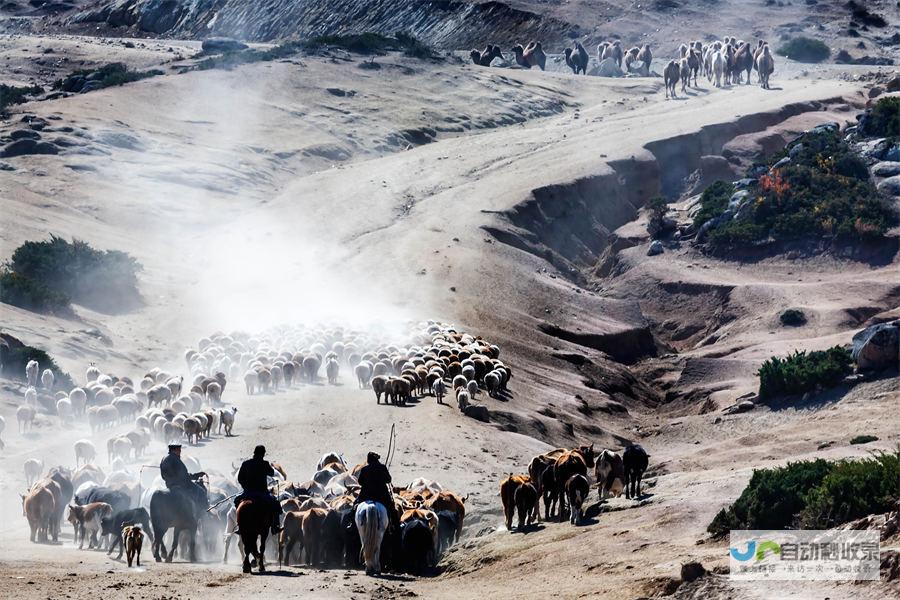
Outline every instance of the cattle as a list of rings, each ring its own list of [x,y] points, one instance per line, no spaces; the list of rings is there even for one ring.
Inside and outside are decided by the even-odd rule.
[[[584,446],[565,452],[559,457],[554,465],[554,474],[557,490],[556,494],[559,507],[559,515],[561,516],[566,509],[566,497],[564,488],[570,477],[576,474],[587,475],[587,468],[594,468],[594,444],[588,446]]]
[[[133,561],[136,561],[136,566],[140,567],[140,556],[143,538],[142,528],[137,525],[127,525],[122,529],[121,540],[125,547],[128,567],[132,567]]]
[[[447,510],[437,511],[438,521],[438,556],[442,555],[453,543],[455,538],[458,527],[458,519],[454,512]]]
[[[435,563],[437,551],[439,547],[438,534],[438,515],[429,509],[412,509],[404,511],[400,518],[401,526],[401,547],[403,551],[403,558],[409,571],[418,574]]]
[[[380,404],[382,394],[384,394],[386,402],[391,395],[388,383],[389,383],[388,377],[384,375],[377,375],[371,379],[370,384],[372,389],[376,396],[377,403]]]
[[[583,507],[590,490],[589,482],[586,476],[582,474],[573,474],[566,482],[565,491],[570,507],[570,523],[576,525],[581,523],[583,516]]]
[[[609,450],[605,450],[601,452],[596,461],[595,468],[595,478],[600,496],[601,500],[611,496],[618,497],[624,490],[625,473],[623,459],[616,453]]]
[[[85,535],[90,532],[89,548],[100,547],[98,535],[102,530],[102,520],[110,517],[113,513],[113,507],[103,502],[93,502],[85,505],[70,504],[68,519],[75,529],[75,541],[79,541],[79,549],[82,549]]]
[[[306,559],[307,565],[311,566],[322,563],[324,559],[323,551],[324,549],[323,540],[323,527],[329,512],[328,508],[312,508],[302,513],[304,514],[301,522],[301,526],[303,545],[306,551]]]
[[[459,541],[463,528],[465,516],[465,502],[466,498],[462,498],[451,492],[445,491],[441,491],[428,500],[426,504],[428,508],[436,513],[442,511],[448,511],[453,512],[456,517],[457,525],[457,529],[455,533],[455,541]]]
[[[124,535],[124,528],[130,525],[143,525],[143,531],[149,536],[152,542],[152,531],[150,527],[150,521],[148,512],[144,507],[139,508],[120,510],[116,512],[110,518],[104,519],[101,523],[103,536],[110,536],[111,541],[106,554],[111,554],[118,546],[119,552],[117,559],[121,559],[123,551],[128,549],[123,545]]]
[[[643,448],[639,445],[631,445],[624,450],[623,454],[623,458],[625,477],[624,483],[626,498],[636,498],[641,495],[640,487],[641,479],[649,464],[649,456]]]
[[[535,487],[530,481],[523,483],[515,490],[514,499],[518,517],[517,531],[525,531],[525,527],[533,522],[533,516],[535,512],[535,508],[538,503],[538,495]]]
[[[515,475],[510,472],[507,477],[500,482],[500,493],[507,531],[512,531],[512,523],[516,509],[515,496],[517,489],[524,484],[532,484],[529,475]]]
[[[535,487],[540,497],[544,495],[543,477],[542,476],[545,470],[553,466],[558,458],[565,452],[565,448],[558,448],[534,457],[530,462],[528,468],[528,474],[532,483]],[[536,510],[536,518],[540,521],[539,510]]]
[[[43,487],[35,487],[26,495],[21,496],[23,504],[23,515],[27,518],[30,529],[30,542],[47,542],[56,506],[53,494],[47,489]]]

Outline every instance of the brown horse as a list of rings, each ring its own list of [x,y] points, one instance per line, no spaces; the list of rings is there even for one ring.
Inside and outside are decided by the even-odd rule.
[[[594,468],[594,444],[584,446],[563,453],[554,464],[554,477],[556,485],[556,494],[558,501],[558,514],[560,518],[567,508],[566,502],[565,485],[571,476],[577,474],[587,476],[587,468]]]
[[[236,520],[242,543],[244,555],[243,562],[243,573],[251,573],[251,563],[250,559],[251,553],[256,560],[260,574],[265,572],[264,556],[266,540],[273,518],[270,507],[265,503],[247,499],[240,502],[236,511]],[[257,539],[259,539],[259,543],[257,547]]]

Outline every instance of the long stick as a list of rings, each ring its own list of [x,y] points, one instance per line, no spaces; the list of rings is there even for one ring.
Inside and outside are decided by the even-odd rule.
[[[385,463],[386,466],[390,467],[396,447],[395,441],[396,437],[395,424],[392,424],[390,433],[388,449],[386,454]]]
[[[207,511],[208,512],[223,503],[234,498],[240,494],[240,492],[233,494],[217,502],[206,509]]]

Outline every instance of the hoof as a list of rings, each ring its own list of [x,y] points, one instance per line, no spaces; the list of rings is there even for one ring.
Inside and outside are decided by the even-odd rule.
[[[242,568],[243,573],[249,573],[251,572],[251,568],[250,565],[245,563]]]
[[[259,568],[259,572],[261,573],[265,573],[266,571],[266,569],[264,565],[260,565]]]
[[[155,561],[157,562],[161,562],[161,558],[159,557],[155,557]]]

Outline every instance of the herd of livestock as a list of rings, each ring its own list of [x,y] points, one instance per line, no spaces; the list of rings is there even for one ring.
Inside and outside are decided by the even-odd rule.
[[[439,403],[452,390],[463,413],[478,417],[476,394],[503,397],[512,371],[499,360],[500,348],[442,323],[427,322],[407,332],[405,344],[387,343],[381,336],[336,328],[285,327],[261,336],[214,334],[184,354],[187,378],[155,367],[138,380],[104,373],[92,364],[86,371],[84,384],[67,391],[57,391],[53,373],[32,361],[26,367],[27,392],[18,413],[21,433],[30,428],[36,412],[55,413],[63,424],[77,426],[86,420],[94,434],[133,422],[132,430],[107,439],[107,473],[97,465],[97,450],[90,438],[75,441],[75,469],[57,466],[44,473],[44,462],[34,458],[24,462],[28,492],[22,495],[23,511],[31,529],[31,541],[58,540],[64,515],[73,526],[76,544],[118,551],[140,561],[140,539],[146,535],[153,543],[154,558],[171,560],[175,552],[194,560],[198,544],[208,555],[220,552],[226,559],[236,524],[234,504],[227,500],[239,491],[234,474],[205,469],[210,510],[165,549],[169,520],[154,514],[153,497],[165,489],[155,470],[130,464],[140,459],[154,440],[162,444],[185,441],[190,445],[217,434],[231,435],[238,409],[221,403],[228,381],[241,380],[248,395],[319,382],[322,367],[329,383],[336,383],[342,368],[349,368],[360,388],[372,388],[378,402],[405,404],[415,395],[433,394]],[[300,558],[301,549],[308,564],[359,565],[361,541],[351,512],[358,487],[355,468],[348,468],[339,454],[325,455],[309,481],[289,481],[281,465],[270,483],[285,508],[284,529],[279,540],[279,560],[289,564]],[[465,499],[432,481],[421,479],[393,490],[402,529],[397,539],[385,536],[385,550],[374,559],[389,568],[417,572],[435,564],[442,552],[461,535],[465,514]],[[190,471],[201,472],[199,460],[186,454],[182,458]]]
[[[750,43],[731,36],[708,44],[698,41],[682,44],[679,49],[680,57],[671,60],[665,65],[663,74],[666,97],[676,97],[676,85],[681,81],[681,91],[685,92],[693,79],[693,86],[698,87],[698,74],[702,73],[717,88],[725,85],[742,83],[746,72],[746,83],[750,84],[751,72],[756,70],[758,83],[765,89],[769,89],[769,79],[774,70],[774,58],[768,44],[760,39],[755,47]],[[653,53],[649,43],[625,50],[620,40],[601,42],[597,48],[596,55],[599,73],[606,76],[630,74],[640,76],[650,76]],[[546,67],[547,56],[540,42],[532,41],[527,46],[517,45],[513,48],[516,63],[521,67],[529,69],[536,66],[542,70]],[[589,53],[580,42],[576,41],[564,50],[565,63],[576,74],[587,74],[591,58]],[[488,44],[484,50],[473,50],[468,54],[475,65],[490,66],[495,59],[506,60],[499,45]]]

